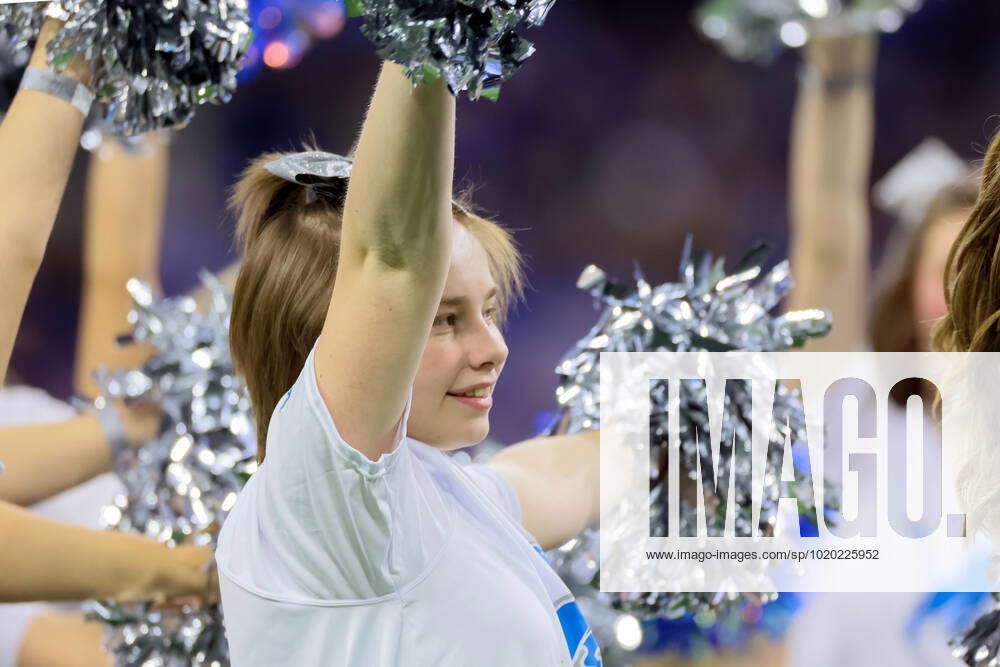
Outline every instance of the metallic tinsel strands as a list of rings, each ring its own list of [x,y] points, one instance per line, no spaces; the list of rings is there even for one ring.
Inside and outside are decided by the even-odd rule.
[[[542,25],[554,0],[429,0],[421,3],[404,0],[354,0],[349,3],[352,13],[364,15],[363,33],[375,44],[381,57],[405,66],[410,77],[417,83],[443,76],[452,92],[466,91],[472,100],[482,95],[495,98],[499,84],[511,77],[534,51],[532,44],[518,35],[517,29]]]
[[[740,60],[770,61],[783,47],[801,47],[814,34],[843,34],[873,31],[893,32],[901,26],[907,16],[920,8],[924,0],[706,0],[696,12],[695,21],[702,34],[717,43],[730,56]]]
[[[634,287],[616,283],[597,267],[589,266],[581,275],[577,286],[590,292],[604,309],[595,327],[561,360],[556,370],[561,379],[555,395],[563,410],[562,431],[573,432],[598,427],[600,418],[600,352],[727,350],[778,351],[801,346],[807,339],[827,334],[831,316],[824,310],[803,310],[774,315],[770,313],[792,286],[787,259],[762,276],[766,248],[756,247],[727,275],[722,260],[692,249],[690,235],[685,243],[678,282],[651,286],[636,267]],[[595,526],[549,554],[556,569],[579,596],[593,599],[616,611],[604,628],[595,629],[604,644],[612,647],[619,622],[624,616],[677,618],[689,612],[706,625],[719,614],[746,602],[757,603],[774,598],[755,595],[724,596],[701,593],[653,593],[605,594],[598,591],[598,532]],[[691,433],[697,427],[707,430],[707,415],[691,407],[706,398],[693,392],[679,410],[682,475],[695,480],[696,461],[712,454],[704,442],[699,450]],[[667,437],[666,386],[651,385],[651,461],[666,461]],[[750,394],[737,391],[728,396],[723,434],[748,433],[750,428]],[[667,515],[665,469],[651,463],[650,480],[653,525],[665,526]],[[779,479],[766,479],[759,524],[762,534],[772,535],[778,508],[776,501]],[[790,435],[774,429],[769,464],[778,468],[786,436],[793,444],[804,437],[805,424],[789,419]],[[816,507],[812,484],[789,484],[781,490],[797,497],[801,514],[815,521]],[[741,470],[734,477],[736,502],[749,509],[751,493],[749,470]],[[793,417],[802,406],[799,393],[785,389],[776,396],[776,408]],[[719,502],[707,517],[710,531],[724,529],[726,502]],[[680,509],[681,524],[691,526],[695,520],[695,508],[682,498]],[[749,535],[751,529],[749,510],[736,521],[737,534]],[[836,503],[833,490],[824,485],[826,504]],[[734,465],[750,467],[748,457],[737,457]],[[704,483],[707,493],[715,493],[709,477]]]
[[[206,315],[197,311],[192,298],[156,299],[146,284],[134,279],[127,284],[136,306],[130,317],[134,332],[123,341],[142,341],[153,344],[159,352],[139,369],[114,374],[98,373],[104,396],[153,402],[164,411],[158,436],[136,450],[128,450],[113,464],[128,493],[105,509],[103,519],[109,528],[141,534],[172,546],[188,541],[195,544],[212,543],[216,527],[220,526],[245,482],[256,469],[256,441],[247,392],[232,368],[228,344],[230,297],[212,275],[204,273],[201,280],[213,293],[213,304]],[[118,667],[226,666],[230,660],[219,606],[151,611],[149,603],[90,602],[91,615],[106,621],[105,645]]]
[[[65,24],[48,46],[49,63],[59,71],[79,53],[92,63],[95,78],[93,84],[101,114],[116,133],[129,136],[162,127],[183,126],[191,120],[196,105],[228,102],[236,87],[236,74],[245,51],[251,40],[247,0],[56,0],[50,3],[26,3],[0,4],[0,42],[11,40],[16,51],[30,49],[45,15],[65,20]]]
[[[961,636],[949,642],[955,657],[971,667],[998,667],[1000,663],[1000,594],[992,593],[995,607],[976,620],[972,627]]]

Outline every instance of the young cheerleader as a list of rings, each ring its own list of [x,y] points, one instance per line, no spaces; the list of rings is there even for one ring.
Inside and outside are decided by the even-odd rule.
[[[808,343],[807,351],[928,352],[932,322],[944,315],[943,260],[974,200],[972,181],[918,193],[925,204],[914,226],[899,225],[873,281],[869,268],[870,232],[869,183],[874,135],[874,77],[878,44],[876,35],[866,35],[812,40],[806,49],[793,130],[791,173],[792,270],[797,283],[791,294],[791,308],[824,307],[832,311],[833,327],[829,336]],[[934,622],[920,628],[917,616],[926,596],[921,593],[874,593],[854,592],[807,595],[802,612],[791,627],[789,664],[822,667],[873,662],[934,667],[954,664],[946,643],[950,631]],[[905,425],[907,391],[889,397],[887,420]],[[924,396],[925,424],[923,438],[940,444],[940,433],[929,413],[931,396]],[[941,465],[940,447],[931,448],[924,466]],[[970,559],[966,569],[974,574],[981,565]],[[917,562],[898,565],[921,567]]]
[[[506,230],[451,202],[455,102],[441,81],[414,88],[396,64],[384,64],[363,129],[345,196],[348,162],[325,153],[263,156],[246,170],[233,195],[245,257],[234,295],[230,340],[234,362],[247,381],[258,425],[260,466],[240,494],[221,531],[217,555],[226,628],[233,665],[311,664],[385,666],[600,665],[600,650],[570,592],[547,563],[541,550],[556,547],[598,518],[597,432],[529,441],[504,450],[485,466],[443,453],[479,442],[488,434],[492,392],[509,354],[500,329],[507,307],[521,293],[521,260]]]

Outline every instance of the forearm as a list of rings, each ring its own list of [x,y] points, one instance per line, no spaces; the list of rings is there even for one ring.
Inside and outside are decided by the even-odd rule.
[[[505,476],[514,488],[521,504],[524,527],[538,540],[541,547],[546,550],[560,546],[587,527],[599,521],[600,505],[600,430],[592,430],[574,434],[536,438],[512,445],[500,451],[490,460],[489,465]]]
[[[151,283],[155,290],[159,290],[159,263],[162,223],[167,186],[168,150],[163,137],[154,133],[148,137],[140,154],[132,155],[116,141],[108,141],[91,160],[87,181],[83,285],[75,369],[75,387],[78,393],[93,396],[99,391],[90,373],[100,364],[114,368],[126,368],[138,366],[148,357],[151,350],[145,345],[118,346],[115,342],[116,335],[128,330],[127,314],[133,305],[125,286],[129,278],[136,277]]]
[[[6,470],[0,476],[0,500],[24,506],[33,504],[88,480],[110,469],[111,459],[108,443],[97,417],[92,414],[84,414],[62,422],[0,428],[0,458]]]
[[[146,281],[158,281],[161,232],[168,183],[169,155],[165,135],[153,133],[144,137],[144,144],[135,154],[113,140],[107,141],[91,159],[88,173],[85,205],[86,231],[84,243],[84,276],[97,284],[126,277],[136,276]]]
[[[113,531],[97,531],[49,520],[9,504],[0,503],[0,569],[4,574],[0,579],[0,601],[113,599],[122,600],[152,599],[166,591],[190,592],[197,589],[193,568],[186,567],[172,558],[166,546],[144,537]]]
[[[455,101],[442,80],[414,87],[406,78],[400,65],[385,62],[360,137],[345,204],[341,254],[350,253],[362,258],[370,255],[392,268],[441,268],[450,252],[451,203],[454,155]]]
[[[110,369],[129,369],[141,366],[151,355],[155,349],[151,344],[141,342],[118,345],[117,336],[131,331],[132,326],[128,321],[128,313],[135,305],[126,289],[127,278],[123,277],[119,280],[98,282],[84,276],[80,307],[78,331],[74,364],[74,389],[78,395],[95,398],[101,392],[92,374],[100,366],[106,366]]]
[[[110,656],[103,650],[103,624],[98,621],[86,621],[82,614],[46,613],[36,617],[28,628],[21,640],[15,667],[111,667],[113,663]]]
[[[792,132],[790,204],[792,246],[791,259],[796,285],[790,300],[790,309],[823,307],[830,310],[834,318],[831,336],[810,343],[810,350],[855,350],[864,340],[869,245],[870,241],[868,195],[873,137],[873,73],[876,44],[873,37],[861,36],[843,39],[818,41],[807,49],[807,73],[800,85]]]
[[[0,380],[5,376],[12,348],[32,283],[40,265],[68,179],[84,120],[80,111],[64,100],[33,90],[21,90],[15,97],[0,127],[0,179],[4,193],[0,202],[0,265],[5,273],[0,285]],[[45,43],[59,26],[49,19],[44,27],[29,65],[45,68]],[[88,81],[87,67],[75,62],[66,69],[64,75],[83,81]]]

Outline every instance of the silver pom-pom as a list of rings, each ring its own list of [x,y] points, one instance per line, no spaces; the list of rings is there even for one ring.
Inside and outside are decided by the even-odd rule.
[[[46,15],[66,21],[48,46],[48,63],[60,71],[78,54],[84,56],[94,68],[93,86],[100,114],[116,133],[129,136],[157,128],[186,125],[192,118],[196,105],[228,102],[235,89],[240,62],[252,38],[246,0],[56,0],[51,3],[17,3],[0,5],[0,29],[17,53],[29,50]]]
[[[600,426],[600,353],[658,351],[779,351],[803,345],[808,339],[829,333],[831,315],[823,310],[802,310],[772,316],[771,312],[792,286],[787,259],[762,276],[766,247],[758,245],[727,275],[722,260],[692,249],[690,235],[685,241],[678,282],[651,286],[636,267],[634,287],[618,284],[597,267],[588,267],[581,275],[577,286],[591,293],[604,309],[596,326],[561,360],[556,370],[561,379],[555,395],[562,408],[561,426],[552,425],[547,432],[575,432]],[[598,531],[594,526],[548,554],[559,573],[579,597],[591,598],[618,612],[610,621],[617,628],[623,618],[677,618],[690,612],[703,620],[747,602],[758,604],[775,599],[775,594],[641,593],[603,593],[599,591]],[[666,382],[651,383],[650,445],[651,535],[667,535],[666,476],[667,421]],[[817,509],[809,471],[796,469],[796,484],[781,482],[775,474],[766,478],[758,526],[762,534],[771,536],[778,514],[778,495],[797,497],[800,513],[815,522]],[[712,465],[711,449],[704,444],[698,448],[692,433],[696,427],[707,433],[707,416],[694,408],[700,397],[690,393],[680,411],[681,468],[694,481],[699,459],[703,468]],[[800,393],[779,386],[774,408],[789,417],[787,432],[773,431],[767,465],[780,472],[786,437],[793,443],[804,441],[805,424],[795,416],[803,414]],[[733,433],[750,433],[750,394],[738,392],[728,395],[722,441],[731,442]],[[736,517],[736,534],[751,535],[751,477],[747,469],[731,474],[737,505],[748,509]],[[726,501],[718,498],[706,515],[709,531],[724,530]],[[682,534],[694,535],[696,508],[681,496],[680,517]],[[824,486],[826,506],[834,507],[837,501],[831,488]],[[704,481],[706,499],[716,492],[709,474]],[[605,628],[602,636],[618,642],[618,630]],[[746,457],[735,457],[734,466],[750,466]],[[768,589],[761,569],[761,591]]]
[[[444,78],[453,94],[466,90],[472,100],[481,95],[495,99],[499,91],[499,85],[511,77],[534,51],[532,44],[517,34],[517,29],[541,25],[555,0],[432,0],[425,2],[398,0],[353,0],[348,3],[350,15],[364,15],[363,33],[375,44],[381,57],[403,65],[412,81],[420,82]]]
[[[149,342],[159,350],[139,370],[97,374],[104,400],[146,401],[159,405],[163,413],[159,434],[137,450],[125,450],[113,464],[127,491],[104,510],[103,521],[109,528],[141,534],[169,545],[214,543],[215,529],[220,526],[246,481],[256,469],[256,441],[248,394],[232,367],[228,343],[230,299],[223,286],[211,275],[203,272],[201,279],[215,296],[208,314],[199,313],[192,298],[156,299],[146,283],[133,279],[127,285],[136,307],[128,316],[134,331],[121,340]],[[194,608],[151,610],[151,603],[120,603],[93,601],[89,603],[91,616],[106,622],[105,646],[118,666],[228,666],[228,646],[218,605]]]
[[[706,0],[696,12],[695,20],[700,32],[709,39],[718,43],[727,54],[739,60],[769,61],[785,47],[797,48],[803,46],[813,34],[846,34],[877,31],[893,32],[899,29],[906,17],[920,8],[924,0]]]
[[[971,667],[997,667],[1000,663],[1000,594],[993,592],[994,608],[977,619],[971,628],[960,637],[954,639],[949,642],[953,656]]]

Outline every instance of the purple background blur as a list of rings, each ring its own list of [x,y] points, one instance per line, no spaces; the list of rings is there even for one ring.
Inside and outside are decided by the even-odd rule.
[[[528,34],[539,50],[503,89],[500,101],[460,102],[455,182],[477,184],[476,204],[514,230],[528,257],[531,288],[507,327],[511,354],[495,396],[492,437],[508,443],[531,435],[536,414],[554,406],[555,363],[597,319],[590,296],[575,289],[575,278],[592,262],[621,278],[630,277],[633,258],[656,283],[674,279],[683,237],[692,231],[696,246],[726,255],[732,263],[757,239],[773,247],[772,263],[787,253],[786,181],[789,125],[796,88],[797,53],[787,52],[768,68],[734,62],[697,34],[690,18],[695,2],[626,3],[558,0],[545,26]],[[189,127],[175,136],[162,263],[163,284],[169,295],[192,288],[200,267],[218,270],[235,259],[231,249],[232,220],[224,212],[225,191],[247,160],[268,149],[293,149],[313,131],[322,148],[343,153],[352,145],[377,73],[377,59],[354,19],[338,37],[315,45],[294,70],[265,70],[226,106],[203,108]],[[980,159],[1000,113],[1000,4],[992,0],[932,0],[896,34],[882,38],[877,79],[877,129],[873,181],[929,134],[938,135],[969,160]],[[86,154],[81,152],[16,344],[13,366],[22,380],[63,398],[69,395],[79,294],[82,195]],[[875,219],[873,261],[877,259],[892,222],[879,214]]]

